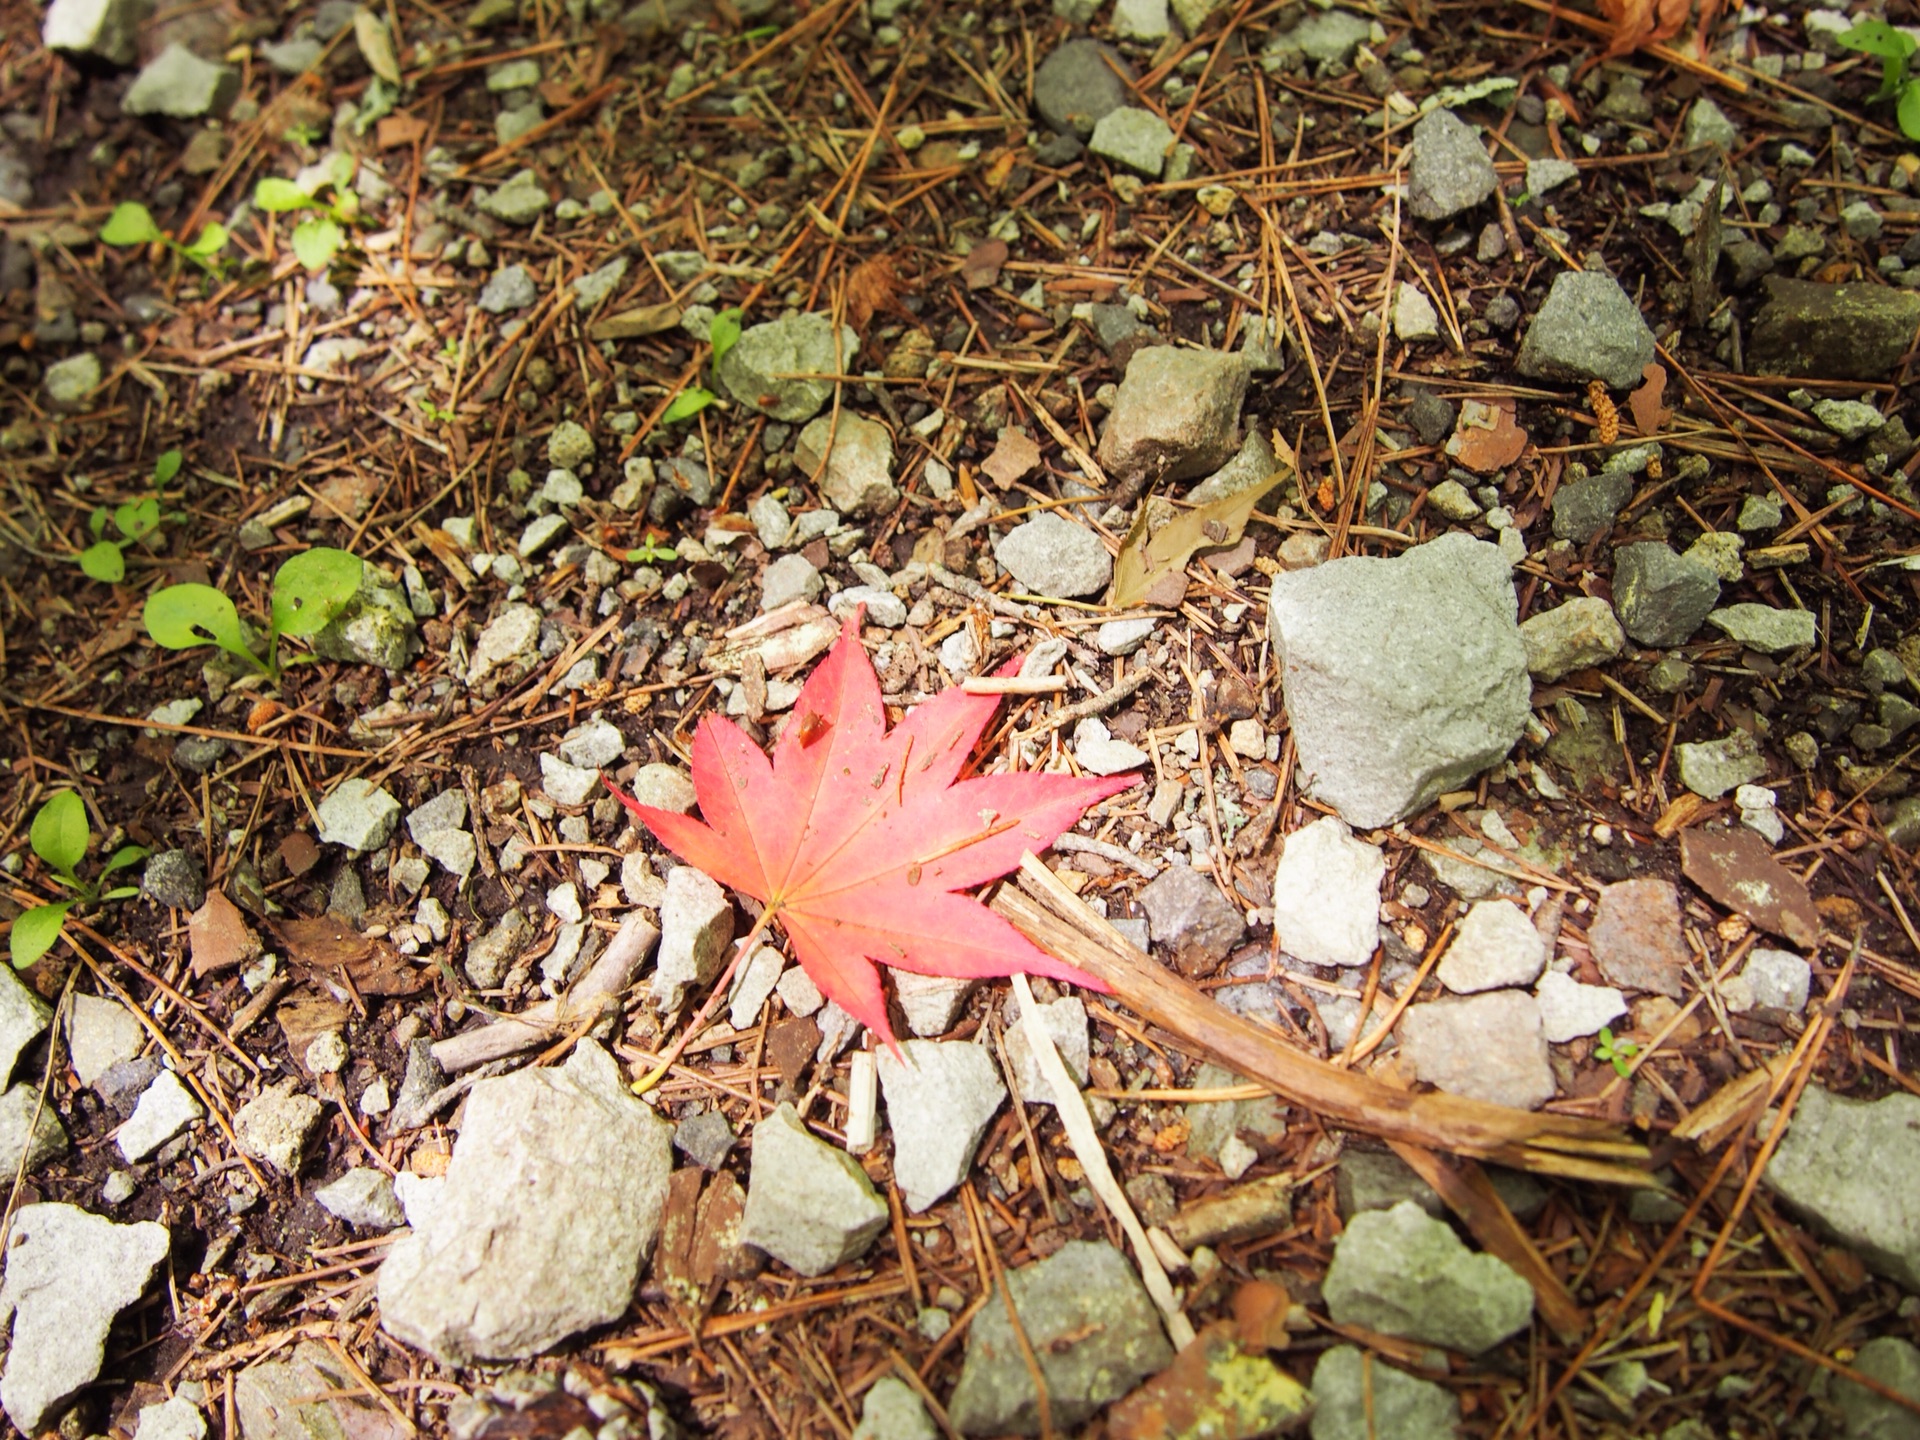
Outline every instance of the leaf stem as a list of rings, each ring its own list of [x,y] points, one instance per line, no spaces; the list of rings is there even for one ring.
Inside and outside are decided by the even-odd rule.
[[[706,1028],[721,996],[728,991],[732,977],[745,957],[765,933],[778,908],[776,903],[769,902],[748,934],[737,943],[733,957],[712,987],[704,1003],[680,1036],[662,1056],[656,1066],[631,1085],[632,1094],[644,1095],[660,1082],[694,1039]]]

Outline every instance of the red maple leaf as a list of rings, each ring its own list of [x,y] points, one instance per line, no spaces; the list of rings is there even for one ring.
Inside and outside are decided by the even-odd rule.
[[[857,612],[803,688],[769,759],[736,725],[711,714],[700,723],[692,748],[692,778],[705,822],[619,797],[665,846],[707,875],[773,908],[802,967],[820,991],[892,1046],[876,961],[924,975],[983,977],[1022,972],[1050,976],[1103,992],[1108,986],[1046,954],[975,898],[957,893],[1015,870],[1024,851],[1044,849],[1091,805],[1135,783],[1132,777],[1088,778],[1030,772],[961,778],[961,772],[998,706],[998,697],[952,688],[914,710],[889,731],[878,681],[859,639]]]

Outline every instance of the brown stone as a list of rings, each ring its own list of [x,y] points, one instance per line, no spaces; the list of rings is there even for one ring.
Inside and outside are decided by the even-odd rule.
[[[1683,872],[1711,898],[1761,928],[1808,949],[1819,943],[1820,917],[1806,882],[1778,861],[1763,838],[1745,828],[1734,830],[1689,829],[1682,835]]]
[[[1604,979],[1617,986],[1679,998],[1684,995],[1684,978],[1690,954],[1682,933],[1677,889],[1670,881],[1648,878],[1618,882],[1603,889],[1588,936],[1590,949]]]

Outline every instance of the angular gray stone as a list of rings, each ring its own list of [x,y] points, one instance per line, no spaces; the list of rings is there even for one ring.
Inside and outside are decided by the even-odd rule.
[[[1613,599],[1615,610],[1626,633],[1644,646],[1671,648],[1686,643],[1713,609],[1720,594],[1720,579],[1702,562],[1676,554],[1662,542],[1638,542],[1614,550]]]
[[[829,613],[836,618],[843,618],[858,606],[865,606],[866,621],[882,629],[899,629],[906,624],[908,616],[907,604],[889,589],[868,585],[849,587],[834,594],[828,604]]]
[[[43,376],[43,385],[51,407],[64,411],[76,411],[84,408],[93,393],[102,384],[103,372],[99,359],[90,352],[84,351],[49,365]]]
[[[1487,899],[1475,903],[1461,922],[1435,973],[1444,986],[1457,994],[1470,994],[1507,987],[1531,985],[1540,975],[1548,957],[1548,945],[1523,910],[1505,899]]]
[[[489,279],[476,302],[480,309],[492,314],[503,314],[528,307],[538,300],[538,289],[532,277],[523,265],[510,265],[497,270]]]
[[[1005,1280],[1027,1342],[1046,1382],[1054,1427],[1077,1427],[1097,1410],[1173,1360],[1157,1312],[1127,1259],[1110,1244],[1072,1241],[1046,1259],[1009,1271]],[[947,1407],[954,1427],[968,1435],[1037,1434],[1040,1428],[1038,1399],[1026,1356],[1003,1305],[989,1305],[978,1311],[968,1332],[963,1370]]]
[[[542,776],[542,788],[548,797],[559,805],[571,807],[583,805],[594,795],[600,784],[599,771],[571,765],[555,756],[543,754],[539,757]]]
[[[132,1163],[143,1161],[190,1124],[204,1117],[204,1109],[189,1089],[171,1069],[163,1069],[140,1097],[133,1114],[118,1131],[116,1143],[125,1161]]]
[[[1553,501],[1553,531],[1556,538],[1584,544],[1605,532],[1632,493],[1633,481],[1630,474],[1618,471],[1604,471],[1600,474],[1572,480],[1557,489]]]
[[[131,65],[138,57],[138,32],[148,13],[147,0],[52,0],[43,25],[43,42],[47,49],[71,57],[90,57],[117,66]]]
[[[1874,406],[1858,401],[1826,399],[1816,402],[1811,408],[1814,415],[1828,430],[1848,440],[1862,439],[1878,430],[1886,423],[1885,418]]]
[[[322,801],[318,808],[319,838],[323,843],[338,844],[358,853],[374,850],[385,844],[394,833],[402,810],[399,803],[388,791],[363,778],[351,777],[340,782]]]
[[[819,474],[820,496],[835,510],[847,515],[875,515],[890,510],[898,501],[899,493],[891,478],[893,447],[891,435],[883,425],[843,411],[837,420],[824,416],[810,422],[800,434],[795,451],[796,463],[809,475]]]
[[[482,211],[509,224],[530,226],[546,212],[552,202],[552,196],[539,184],[533,169],[521,169],[497,189],[486,195],[477,202]]]
[[[563,420],[554,426],[547,439],[546,452],[550,466],[577,472],[597,455],[597,446],[590,433],[578,423],[570,420]]]
[[[690,778],[676,767],[660,763],[652,763],[641,767],[630,787],[634,798],[643,804],[681,814],[691,814],[698,802],[696,790]]]
[[[897,969],[892,974],[894,996],[906,1018],[909,1031],[920,1038],[938,1036],[952,1029],[962,1007],[979,983],[975,978],[960,976],[923,976]]]
[[[1578,166],[1569,161],[1547,158],[1529,160],[1526,173],[1526,188],[1532,195],[1540,196],[1577,179],[1579,174]]]
[[[854,1157],[813,1137],[790,1103],[782,1103],[754,1126],[748,1196],[741,1234],[742,1242],[756,1246],[804,1276],[817,1276],[863,1254],[888,1221],[888,1208]]]
[[[1133,71],[1114,48],[1086,38],[1061,43],[1042,63],[1034,74],[1034,104],[1044,120],[1057,131],[1088,138],[1101,118],[1126,104]]]
[[[1920,1414],[1850,1379],[1836,1378],[1830,1394],[1842,1417],[1844,1440],[1920,1440]],[[1920,1404],[1920,1347],[1901,1337],[1889,1335],[1872,1339],[1861,1345],[1851,1365],[1854,1370],[1888,1386],[1915,1404]]]
[[[1706,799],[1717,799],[1731,790],[1764,778],[1768,766],[1756,740],[1746,732],[1738,729],[1718,740],[1678,744],[1674,750],[1682,785]]]
[[[659,1230],[672,1163],[669,1125],[629,1091],[615,1061],[597,1042],[583,1039],[563,1066],[485,1079],[473,1087],[440,1195],[428,1217],[392,1246],[377,1278],[382,1325],[392,1336],[433,1353],[444,1364],[529,1357],[582,1330],[623,1317]]]
[[[1741,603],[1712,610],[1707,617],[1707,622],[1741,645],[1769,654],[1778,654],[1811,647],[1817,643],[1817,619],[1811,611],[1778,608],[1757,603]]]
[[[983,1046],[966,1041],[907,1040],[898,1046],[903,1060],[884,1049],[877,1054],[878,1075],[893,1143],[893,1174],[909,1210],[918,1214],[945,1197],[965,1178],[985,1130],[1007,1095],[993,1058]]]
[[[1811,967],[1807,960],[1792,952],[1766,948],[1755,948],[1740,976],[1754,1005],[1798,1014],[1804,1011],[1809,998]]]
[[[511,907],[494,926],[468,945],[464,967],[471,982],[480,990],[492,990],[498,987],[512,962],[526,946],[533,934],[531,923],[520,909]]]
[[[1542,976],[1535,992],[1543,1035],[1549,1043],[1562,1043],[1593,1034],[1627,1013],[1627,1003],[1621,991],[1613,987],[1582,984],[1563,972],[1554,971]]]
[[[1408,170],[1408,205],[1417,218],[1432,221],[1444,220],[1480,204],[1492,194],[1499,180],[1479,134],[1449,109],[1433,110],[1414,127]]]
[[[9,967],[0,971],[0,1088],[11,1082],[20,1055],[46,1028],[52,1016],[52,1008],[19,980]]]
[[[233,1383],[233,1399],[239,1422],[239,1440],[346,1440],[350,1437],[383,1437],[401,1434],[388,1415],[372,1401],[336,1355],[320,1342],[307,1340],[244,1368]]]
[[[1276,869],[1272,898],[1273,926],[1279,947],[1295,959],[1317,965],[1354,969],[1369,964],[1379,943],[1379,905],[1387,861],[1381,848],[1356,839],[1340,818],[1325,815],[1287,836]]]
[[[1682,128],[1682,148],[1688,150],[1709,145],[1715,145],[1730,151],[1738,141],[1739,132],[1725,113],[1713,100],[1703,96],[1695,100],[1688,113]]]
[[[701,1168],[710,1171],[718,1171],[738,1140],[723,1112],[710,1108],[681,1121],[674,1127],[673,1146]]]
[[[68,1060],[82,1086],[91,1087],[115,1065],[135,1058],[144,1046],[147,1033],[132,1013],[117,1000],[76,993],[71,997],[68,1021],[67,1050]]]
[[[1095,126],[1088,143],[1089,152],[1148,179],[1159,179],[1176,138],[1171,128],[1153,111],[1123,105],[1103,116]]]
[[[321,1207],[357,1230],[382,1232],[395,1229],[406,1223],[406,1218],[394,1193],[393,1182],[385,1173],[370,1167],[354,1167],[339,1178],[315,1191],[314,1197]]]
[[[1051,510],[1037,515],[1013,528],[994,543],[994,558],[1011,573],[1024,591],[1052,598],[1075,598],[1095,594],[1104,588],[1112,577],[1113,560],[1101,542],[1090,530]]]
[[[164,850],[150,856],[142,872],[141,885],[142,891],[158,903],[189,911],[198,910],[205,901],[206,888],[200,862],[197,856],[186,850]]]
[[[810,602],[818,597],[824,585],[821,575],[804,555],[796,552],[784,555],[773,561],[762,574],[761,610],[770,612],[796,602]]]
[[[939,1434],[920,1397],[906,1382],[888,1374],[875,1382],[863,1397],[861,1421],[853,1433],[853,1440],[938,1440]]]
[[[320,1102],[296,1090],[297,1080],[289,1080],[267,1090],[236,1112],[233,1122],[238,1147],[248,1156],[261,1161],[283,1176],[291,1177],[297,1174],[308,1139],[324,1112]]]
[[[746,328],[715,368],[716,381],[739,403],[781,422],[796,423],[813,418],[831,397],[836,382],[830,378],[843,372],[857,351],[860,339],[850,327],[842,326],[837,345],[831,319],[826,315],[807,313],[788,316]]]
[[[1755,373],[1804,376],[1821,379],[1877,380],[1886,376],[1906,353],[1920,327],[1920,291],[1870,284],[1831,285],[1770,275],[1765,282],[1768,300],[1755,319],[1747,352],[1748,365]]]
[[[1316,1363],[1311,1386],[1315,1409],[1310,1425],[1311,1440],[1439,1440],[1457,1433],[1460,1416],[1460,1401],[1444,1386],[1408,1374],[1347,1343],[1328,1349]]]
[[[1171,866],[1138,892],[1138,901],[1147,914],[1152,940],[1169,947],[1181,969],[1190,974],[1205,974],[1216,968],[1245,934],[1245,915],[1223,897],[1213,879],[1186,866]]]
[[[1403,1051],[1420,1079],[1448,1092],[1523,1109],[1537,1108],[1556,1093],[1537,1002],[1530,995],[1510,989],[1413,1005],[1403,1016],[1399,1028]]]
[[[1332,9],[1324,12],[1311,12],[1273,44],[1273,49],[1297,51],[1311,64],[1348,64],[1359,46],[1367,42],[1371,33],[1371,22],[1363,17],[1341,9]]]
[[[1655,338],[1632,300],[1613,277],[1597,271],[1565,272],[1556,277],[1544,303],[1530,324],[1518,352],[1516,367],[1522,376],[1580,384],[1596,378],[1614,389],[1629,390],[1641,384],[1644,367],[1655,359]]]
[[[1495,1256],[1470,1252],[1450,1227],[1407,1199],[1387,1210],[1366,1211],[1353,1217],[1337,1242],[1322,1290],[1334,1321],[1477,1355],[1527,1326],[1533,1312],[1533,1290],[1521,1276]]]
[[[1285,700],[1299,759],[1313,795],[1333,805],[1356,828],[1373,828],[1401,818],[1503,758],[1525,727],[1531,694],[1509,567],[1496,547],[1454,531],[1395,558],[1348,557],[1272,579],[1269,629],[1282,666]]]
[[[611,765],[621,758],[626,748],[626,738],[618,728],[603,718],[594,718],[575,726],[564,735],[556,748],[558,756],[568,763],[583,768],[601,769]]]
[[[573,282],[576,309],[583,311],[592,310],[608,298],[619,286],[624,279],[629,267],[629,261],[623,256],[616,257]]]
[[[1597,665],[1622,653],[1626,637],[1609,603],[1596,597],[1576,597],[1553,609],[1534,615],[1520,625],[1520,635],[1526,649],[1528,670],[1534,680],[1547,684],[1574,670]]]
[[[468,686],[476,688],[499,672],[501,680],[508,683],[520,678],[538,662],[541,613],[531,605],[511,604],[501,608],[478,636],[471,653],[466,679]]]
[[[133,1440],[205,1440],[206,1423],[197,1406],[183,1397],[176,1396],[161,1402],[143,1406],[139,1413]]]
[[[1250,375],[1247,359],[1241,354],[1166,346],[1152,346],[1139,350],[1128,364],[1099,443],[1097,459],[1109,474],[1126,481],[1143,476],[1154,483],[1207,476],[1233,458],[1240,447],[1239,417]]]
[[[711,983],[724,962],[734,932],[733,909],[720,885],[692,866],[676,866],[666,877],[666,895],[660,907],[660,937],[652,989],[662,1013],[673,1014],[684,1004],[689,989]]]
[[[1920,1294],[1920,1097],[1897,1091],[1871,1103],[1835,1095],[1816,1083],[1803,1090],[1785,1136],[1768,1165],[1764,1182],[1789,1206],[1876,1271]]]
[[[0,1173],[17,1173],[24,1162],[27,1172],[36,1169],[45,1161],[66,1152],[69,1141],[53,1106],[41,1106],[39,1083],[24,1079],[0,1094]]]
[[[10,1419],[27,1435],[37,1435],[57,1409],[98,1375],[110,1326],[120,1311],[138,1299],[169,1252],[171,1237],[166,1227],[149,1221],[124,1226],[62,1202],[23,1206],[13,1218],[0,1293],[0,1312],[11,1313],[11,1340],[0,1385],[0,1399]]]
[[[407,812],[406,824],[409,835],[418,844],[423,842],[426,836],[439,831],[464,827],[467,815],[467,802],[464,790],[457,788],[449,788]]]
[[[224,111],[239,89],[239,76],[232,68],[206,61],[180,43],[172,43],[143,67],[121,101],[125,113],[139,116],[160,115],[187,120]]]
[[[363,570],[361,583],[355,595],[309,642],[316,655],[349,663],[374,665],[393,672],[405,669],[420,649],[416,617],[403,589],[369,565]]]
[[[1087,1014],[1084,1002],[1074,995],[1037,1005],[1040,1021],[1075,1085],[1083,1086],[1088,1082],[1091,1056]],[[1017,999],[1009,997],[1003,1022],[1006,1057],[1023,1103],[1058,1105],[1058,1098],[1028,1040]]]

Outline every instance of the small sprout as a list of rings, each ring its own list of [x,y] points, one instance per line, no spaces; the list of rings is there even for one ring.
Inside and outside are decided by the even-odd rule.
[[[1630,1073],[1632,1058],[1640,1052],[1637,1043],[1624,1038],[1616,1038],[1611,1028],[1603,1026],[1598,1033],[1597,1041],[1593,1052],[1596,1058],[1609,1062],[1621,1077],[1627,1077]]]
[[[150,853],[144,846],[126,845],[113,852],[93,882],[82,881],[77,872],[92,839],[83,801],[74,791],[59,791],[48,799],[36,814],[29,829],[29,845],[35,855],[54,872],[55,881],[76,893],[73,899],[32,907],[15,919],[9,939],[11,962],[17,970],[31,966],[60,940],[68,913],[77,906],[127,898],[137,893],[137,887],[125,886],[103,891],[102,886],[110,875],[142,860]]]
[[[99,232],[98,238],[107,245],[118,247],[138,247],[158,242],[206,270],[217,269],[219,252],[225,248],[229,236],[225,228],[217,223],[208,223],[191,244],[181,244],[161,230],[147,207],[137,202],[123,202],[115,208]]]
[[[651,564],[678,560],[677,549],[672,545],[660,543],[665,537],[650,532],[640,546],[628,551],[626,557],[629,563],[642,564]]]
[[[700,387],[693,387],[681,392],[669,405],[661,418],[661,424],[672,424],[692,417],[712,404],[717,398],[713,392]]]
[[[1920,45],[1913,36],[1880,20],[1865,20],[1836,37],[1842,45],[1880,59],[1882,64],[1882,82],[1872,101],[1896,100],[1896,117],[1903,132],[1909,139],[1920,140],[1920,69],[1915,68],[1913,58]]]
[[[279,640],[283,635],[305,637],[317,633],[353,599],[362,578],[363,562],[348,552],[317,546],[284,562],[274,579],[265,660],[255,655],[233,602],[214,587],[198,584],[173,585],[156,592],[146,601],[142,619],[151,638],[165,648],[182,649],[211,644],[240,658],[274,682],[280,679]]]
[[[741,337],[743,311],[738,307],[732,307],[716,313],[709,327],[709,338],[712,351],[712,363],[716,368]]]
[[[163,520],[171,517],[162,515],[158,495],[120,504],[111,513],[103,507],[96,507],[89,516],[88,527],[94,542],[77,555],[77,562],[89,578],[108,584],[118,583],[125,575],[124,550],[156,533]],[[181,464],[181,453],[176,450],[163,453],[155,462],[153,481],[157,490],[176,476]],[[119,539],[108,538],[105,533],[109,520],[118,532]]]
[[[264,177],[257,182],[254,197],[254,208],[270,213],[320,212],[303,216],[294,227],[290,240],[295,256],[308,270],[322,270],[331,264],[346,242],[344,225],[358,219],[357,198],[344,190],[352,175],[350,163],[317,183],[316,189],[332,188],[337,198],[329,203],[284,177]]]

